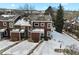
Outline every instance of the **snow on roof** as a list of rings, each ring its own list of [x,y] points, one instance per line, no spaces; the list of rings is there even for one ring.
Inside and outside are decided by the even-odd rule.
[[[49,20],[41,20],[43,21],[36,20],[38,21],[35,20],[31,22],[53,22]]]
[[[26,26],[31,26],[31,24],[27,21],[22,18],[23,19],[19,19],[14,25]]]
[[[68,23],[71,21],[67,20],[65,21]]]
[[[36,29],[32,30],[32,32],[39,33],[44,33],[44,29]]]
[[[72,22],[72,24],[75,24],[77,22]]]
[[[7,17],[13,17],[15,15],[2,15],[0,16]]]
[[[23,29],[19,30],[21,29],[14,29],[10,32],[17,32],[24,33],[25,30]]]
[[[19,29],[14,29],[10,32],[19,32]]]
[[[1,15],[0,17],[0,21],[14,21],[20,16],[18,15]]]
[[[0,29],[0,32],[3,32],[7,29]]]
[[[26,30],[22,29],[20,31],[21,33],[25,33],[23,32]]]

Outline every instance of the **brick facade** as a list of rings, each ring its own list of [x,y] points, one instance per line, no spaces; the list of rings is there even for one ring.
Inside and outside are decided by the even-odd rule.
[[[51,38],[47,36],[47,32],[50,31],[51,31],[52,22],[51,21],[45,22],[47,21],[42,22],[44,21],[41,22],[41,21],[36,22],[38,21],[35,21],[31,24],[33,24],[33,28],[40,28],[44,29],[45,40],[48,40],[48,38]],[[48,28],[48,24],[51,24],[50,28]],[[35,27],[35,24],[40,24],[38,26],[36,25]],[[41,26],[41,24],[44,24],[44,26]]]

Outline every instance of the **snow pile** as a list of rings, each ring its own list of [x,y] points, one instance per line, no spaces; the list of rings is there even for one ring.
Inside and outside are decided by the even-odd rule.
[[[29,53],[38,43],[36,43],[28,42],[27,40],[25,41],[24,41],[9,49],[2,54],[8,54],[21,55],[25,55]]]
[[[73,45],[67,46],[66,49],[72,50],[78,53],[79,53],[79,46],[74,44]]]
[[[0,41],[0,50],[1,50],[7,47],[16,43],[17,42],[12,42],[8,40],[2,40],[4,41]]]

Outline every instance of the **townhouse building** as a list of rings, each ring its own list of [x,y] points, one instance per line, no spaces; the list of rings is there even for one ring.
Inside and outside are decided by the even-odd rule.
[[[25,18],[22,18],[18,20],[14,25],[14,29],[10,32],[11,36],[11,40],[14,41],[24,40],[30,37],[29,30],[31,30],[31,24],[27,21],[23,19]]]
[[[3,36],[3,38],[6,37],[8,38],[12,41],[18,41],[25,40],[29,38],[30,38],[34,41],[32,42],[38,42],[42,39],[47,40],[51,39],[51,35],[52,23],[50,16],[48,14],[48,18],[46,14],[46,16],[42,15],[41,15],[34,20],[31,19],[33,18],[29,18],[29,20],[27,16],[27,18],[23,17],[21,17],[18,15],[1,15],[0,18],[0,36],[1,40]]]
[[[14,26],[14,23],[18,20],[19,16],[20,15],[1,15],[0,18],[0,39],[4,37],[9,38],[10,38],[10,30],[12,30]]]
[[[50,33],[51,33],[51,28],[52,28],[52,21],[33,21],[32,25],[33,25],[33,34],[36,29],[36,32],[38,31],[39,32],[41,33],[41,36],[43,36],[45,38],[45,40],[51,39],[50,38],[51,36]],[[38,35],[35,35],[35,37],[33,39]],[[41,31],[41,32],[40,31]]]

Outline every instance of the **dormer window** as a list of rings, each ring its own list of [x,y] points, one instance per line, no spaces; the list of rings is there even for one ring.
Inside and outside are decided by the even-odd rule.
[[[3,26],[7,26],[7,22],[3,22]]]
[[[11,28],[13,28],[13,23],[11,21],[9,24],[10,29]]]

